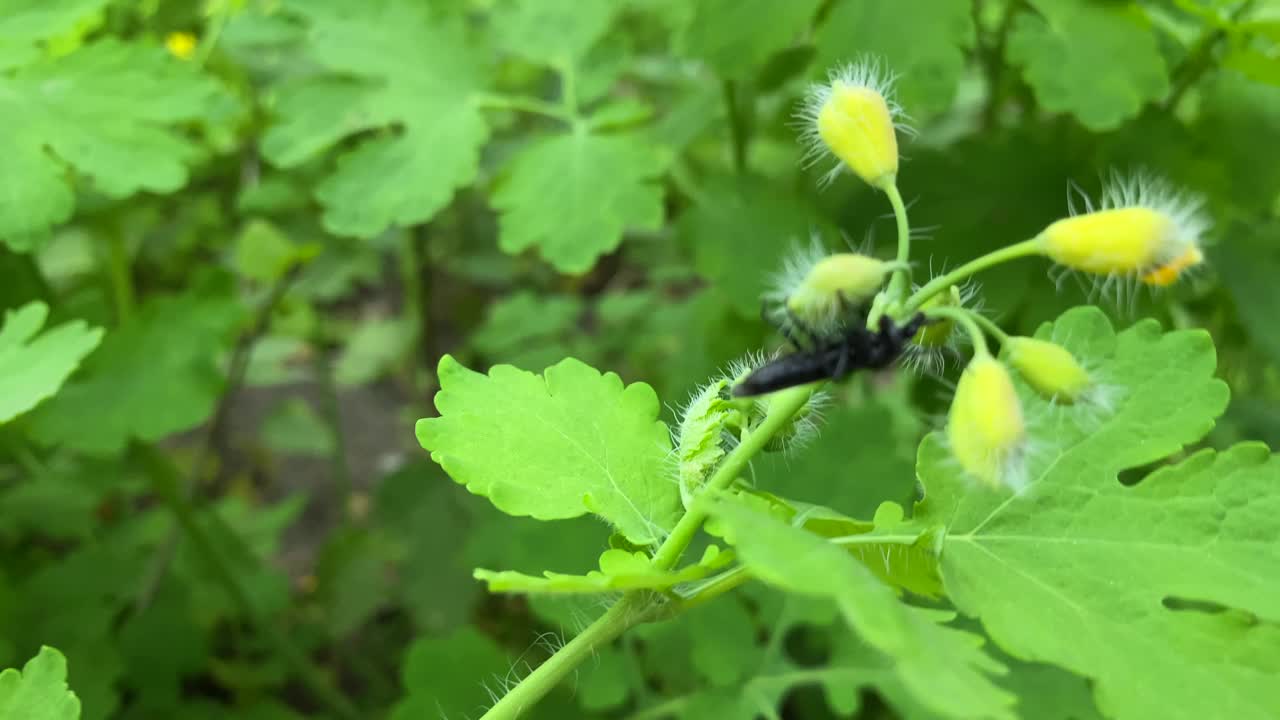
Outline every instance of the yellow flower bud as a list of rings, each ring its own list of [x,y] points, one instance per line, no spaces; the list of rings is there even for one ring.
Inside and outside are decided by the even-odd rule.
[[[1020,404],[1011,379],[1004,365],[987,354],[978,354],[966,367],[958,383],[948,418],[946,433],[953,454],[963,469],[972,476],[990,485],[1013,484],[1011,469],[1023,447],[1025,439],[1025,424]]]
[[[811,159],[831,154],[871,186],[883,189],[895,183],[899,161],[896,129],[901,110],[892,99],[892,80],[876,61],[864,61],[832,70],[827,83],[811,87],[800,116],[805,124],[804,133],[808,146],[807,157]]]
[[[1025,337],[1013,337],[1004,343],[1010,364],[1041,394],[1070,403],[1074,402],[1091,386],[1091,379],[1088,373],[1066,349],[1052,342]]]
[[[174,32],[167,35],[165,39],[165,45],[170,54],[180,59],[185,60],[189,59],[193,56],[198,44],[196,38],[192,33],[186,32]]]
[[[1200,214],[1198,201],[1178,193],[1162,181],[1144,176],[1126,180],[1114,178],[1104,191],[1101,207],[1097,210],[1087,203],[1086,212],[1054,222],[1038,235],[1036,240],[1044,254],[1056,262],[1070,268],[1100,275],[1136,275],[1150,285],[1169,285],[1183,272],[1204,259],[1199,247],[1200,237],[1207,229],[1207,222]]]
[[[842,308],[841,303],[856,305],[869,299],[883,286],[886,276],[897,264],[855,253],[837,253],[823,258],[815,263],[796,288],[791,292],[786,301],[787,307],[797,316],[816,325],[821,325],[838,315]]]

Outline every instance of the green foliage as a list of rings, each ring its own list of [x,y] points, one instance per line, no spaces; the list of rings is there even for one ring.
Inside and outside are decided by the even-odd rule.
[[[1263,441],[1280,443],[1276,276],[1280,268],[1280,35],[1274,3],[1242,0],[216,0],[0,0],[0,669],[0,718],[469,718],[814,720],[1270,718],[1279,704],[1278,466]],[[1015,379],[1026,431],[1000,490],[976,485],[937,432],[972,344],[958,321],[946,348],[838,384],[735,399],[732,376],[794,347],[762,317],[762,295],[786,293],[788,262],[809,243],[891,259],[897,232],[910,234],[908,288],[1029,237],[1099,195],[1098,177],[1144,167],[1205,202],[1204,262],[1151,293],[1139,280],[1062,274],[1039,257],[986,267],[960,289],[994,352],[1003,332],[1054,338],[1073,352],[1097,382],[1075,406],[1049,404]],[[903,214],[848,172],[824,181],[803,159],[801,98],[835,66],[874,61],[895,78]],[[906,319],[896,289],[849,313]]]
[[[1036,13],[1019,14],[1009,35],[1008,56],[1010,62],[1021,67],[1040,104],[1049,111],[1073,113],[1085,127],[1095,130],[1108,130],[1137,115],[1145,103],[1161,99],[1169,90],[1168,74],[1155,37],[1142,16],[1133,7],[1122,4],[1113,6],[1081,0],[1032,0]],[[1096,72],[1097,63],[1104,63],[1118,71],[1107,73]]]
[[[836,547],[798,529],[791,528],[775,519],[732,504],[725,504],[716,509],[717,517],[728,527],[745,566],[759,578],[788,591],[831,598],[852,628],[873,648],[893,657],[893,670],[919,703],[943,717],[968,718],[988,717],[995,718],[1011,717],[1012,697],[995,686],[986,675],[998,672],[1002,667],[979,650],[980,639],[939,625],[928,613],[906,607],[862,565]]]
[[[636,543],[647,544],[672,527],[680,500],[675,485],[663,478],[661,469],[671,448],[667,428],[657,420],[658,400],[650,387],[641,383],[625,386],[615,374],[603,374],[571,358],[547,369],[542,377],[507,366],[495,366],[487,376],[471,371],[447,355],[440,364],[441,391],[434,400],[442,416],[418,421],[417,438],[451,477],[474,493],[485,495],[502,511],[546,520],[577,517],[589,512],[600,516]],[[474,408],[491,408],[489,413],[476,413]],[[503,448],[500,454],[489,452],[494,447]]]
[[[0,133],[3,137],[7,171],[0,178],[0,239],[16,250],[30,249],[56,225],[69,219],[75,207],[75,193],[65,176],[68,165],[91,182],[94,189],[110,197],[123,198],[141,191],[172,192],[186,184],[189,165],[199,156],[199,148],[170,128],[173,124],[194,119],[205,111],[217,86],[156,48],[105,39],[59,58],[37,59],[0,73]],[[61,3],[59,7],[17,18],[20,28],[32,33],[32,40],[42,40],[91,7],[102,3]]]
[[[0,672],[0,718],[7,720],[77,720],[80,716],[80,701],[66,684],[67,666],[64,656],[54,648],[42,647],[38,655],[26,663],[20,672],[11,668]]]
[[[1113,407],[1046,407],[1042,449],[1031,459],[1026,489],[1015,496],[999,495],[969,485],[952,469],[936,435],[922,445],[919,470],[927,491],[915,521],[948,527],[942,554],[942,572],[949,595],[962,611],[978,616],[996,641],[1018,657],[1056,663],[1094,679],[1104,713],[1119,718],[1194,717],[1224,712],[1235,717],[1264,717],[1280,698],[1269,679],[1280,661],[1274,625],[1276,586],[1269,572],[1280,560],[1274,545],[1264,540],[1274,498],[1269,491],[1280,469],[1265,446],[1245,443],[1221,452],[1205,450],[1153,471],[1130,487],[1117,480],[1121,472],[1154,464],[1203,436],[1226,405],[1227,387],[1213,377],[1214,355],[1209,337],[1199,330],[1165,333],[1149,320],[1117,334],[1098,310],[1081,308],[1038,333],[1062,343],[1117,389]],[[1049,629],[1066,622],[1092,628],[1089,633],[1063,634]],[[1217,612],[1178,605],[1182,600],[1224,608]],[[1133,588],[1121,594],[1101,590],[1118,582]],[[1047,622],[1026,623],[1028,607]],[[1200,658],[1221,657],[1209,671]],[[1026,390],[1022,401],[1044,405]],[[1161,688],[1156,696],[1136,688]]]
[[[662,189],[651,181],[665,166],[661,150],[646,142],[642,136],[625,134],[602,136],[579,130],[536,140],[512,159],[505,178],[493,197],[493,204],[500,214],[499,247],[512,254],[536,246],[544,258],[563,273],[581,273],[591,268],[600,255],[616,250],[626,229],[655,231],[663,224]]]
[[[475,99],[486,83],[487,71],[458,21],[439,17],[427,6],[406,0],[384,0],[361,6],[342,0],[289,2],[286,7],[307,23],[306,57],[324,69],[324,74],[297,79],[282,88],[276,111],[280,119],[263,138],[263,151],[275,164],[288,169],[312,159],[348,135],[377,127],[393,131],[365,139],[336,157],[334,170],[315,187],[315,195],[325,207],[324,224],[337,234],[371,237],[396,224],[412,224],[427,221],[446,205],[457,187],[472,182],[478,170],[478,156],[489,130]]]
[[[97,346],[103,336],[100,328],[89,329],[83,321],[75,321],[41,332],[48,314],[48,305],[33,301],[15,311],[8,311],[0,328],[0,406],[0,423],[6,422],[32,408],[42,400],[54,394],[83,358]]]

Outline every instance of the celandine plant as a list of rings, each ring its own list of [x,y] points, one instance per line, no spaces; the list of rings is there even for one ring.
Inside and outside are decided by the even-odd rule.
[[[1106,287],[1166,286],[1204,261],[1200,243],[1208,225],[1195,202],[1153,177],[1114,178],[1101,198],[1027,238],[919,284],[913,283],[907,211],[898,191],[897,132],[905,129],[886,70],[872,61],[837,70],[810,94],[802,113],[809,158],[826,155],[887,196],[897,218],[898,252],[891,262],[856,253],[803,253],[783,270],[766,301],[768,313],[795,347],[781,358],[753,358],[694,394],[673,432],[658,420],[659,401],[652,390],[568,358],[538,375],[501,365],[477,374],[446,356],[439,365],[438,417],[418,421],[417,437],[449,475],[505,512],[549,521],[594,513],[616,531],[596,570],[583,575],[476,570],[493,592],[595,594],[609,600],[608,609],[505,694],[483,716],[494,720],[518,717],[604,645],[638,624],[666,620],[753,580],[783,592],[827,598],[867,647],[871,663],[918,709],[938,718],[1014,718],[1014,696],[999,684],[1003,669],[975,633],[952,626],[953,613],[919,608],[910,599],[924,587],[940,587],[954,609],[979,619],[993,641],[1014,658],[1055,664],[1092,679],[1100,706],[1109,717],[1263,718],[1280,706],[1258,700],[1276,695],[1274,659],[1262,649],[1280,643],[1280,604],[1264,583],[1280,566],[1276,539],[1256,532],[1265,513],[1280,511],[1280,469],[1267,447],[1252,443],[1164,462],[1204,435],[1228,402],[1226,386],[1214,377],[1214,347],[1202,330],[1163,331],[1151,320],[1117,332],[1095,307],[1075,308],[1031,337],[1011,336],[976,310],[971,275],[1024,256],[1046,256],[1064,271],[1091,275]],[[953,343],[956,334],[973,350],[956,386],[944,429],[923,439],[916,469],[924,494],[912,513],[886,502],[871,520],[847,517],[822,506],[822,498],[787,499],[751,483],[750,461],[764,451],[795,446],[812,434],[824,383]],[[1221,694],[1178,680],[1201,657],[1213,657]],[[777,715],[758,698],[743,697],[741,715]],[[1138,483],[1121,484],[1120,472],[1160,464]],[[1189,612],[1170,600],[1187,600],[1232,612]],[[858,475],[857,457],[850,457],[848,482],[875,482]]]

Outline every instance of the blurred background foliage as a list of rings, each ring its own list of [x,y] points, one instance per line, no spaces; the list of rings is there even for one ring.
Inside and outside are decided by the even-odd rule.
[[[815,231],[831,249],[851,244],[887,254],[893,226],[883,199],[847,176],[819,190],[821,168],[803,169],[792,116],[804,87],[836,64],[875,53],[900,74],[899,99],[920,134],[905,144],[900,186],[912,209],[921,274],[1027,237],[1066,212],[1069,182],[1095,197],[1107,170],[1150,168],[1203,195],[1215,220],[1207,269],[1169,291],[1109,300],[1070,278],[1055,284],[1040,260],[1008,265],[980,277],[985,309],[1008,328],[1027,331],[1076,303],[1099,301],[1122,325],[1142,316],[1211,330],[1236,401],[1210,441],[1280,437],[1280,292],[1280,4],[1266,0],[0,0],[0,308],[7,312],[0,348],[0,667],[18,666],[44,643],[63,650],[86,718],[478,717],[489,700],[599,611],[593,604],[483,596],[470,568],[588,570],[608,532],[590,520],[544,523],[504,516],[451,483],[413,442],[412,420],[431,413],[435,361],[447,351],[474,368],[504,362],[537,371],[567,355],[655,387],[670,416],[700,382],[735,357],[778,342],[759,318],[759,295],[788,252]],[[547,718],[927,717],[878,673],[865,648],[820,604],[802,606],[750,587],[670,623],[647,627],[601,654],[535,712]],[[756,464],[758,481],[866,517],[880,500],[912,498],[914,444],[941,411],[947,376],[865,378],[842,390],[812,448]],[[1058,670],[1016,663],[1008,679],[1026,718],[1098,718],[1085,682]]]

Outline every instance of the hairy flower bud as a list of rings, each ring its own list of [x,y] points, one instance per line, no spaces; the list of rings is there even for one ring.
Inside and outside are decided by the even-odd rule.
[[[870,185],[883,189],[895,183],[899,161],[896,129],[901,110],[892,99],[893,79],[884,72],[878,62],[866,60],[835,69],[829,74],[828,82],[811,87],[800,115],[808,148],[806,157],[813,160],[825,155],[832,155]]]
[[[818,326],[839,314],[845,304],[857,305],[871,298],[883,286],[886,276],[898,265],[868,256],[854,253],[838,253],[823,258],[814,264],[802,280],[786,299],[786,305],[792,313]]]
[[[987,354],[978,354],[966,367],[958,383],[948,418],[946,434],[953,454],[963,469],[972,476],[992,486],[1016,484],[1012,468],[1023,448],[1025,441],[1025,425],[1022,410],[1011,379],[1004,365]]]
[[[1184,271],[1202,261],[1203,255],[1199,248],[1200,238],[1207,228],[1207,221],[1199,214],[1199,202],[1177,193],[1161,180],[1141,176],[1131,179],[1113,179],[1104,191],[1101,207],[1095,210],[1089,202],[1085,212],[1052,223],[1035,238],[1042,252],[1055,262],[1070,268],[1100,275],[1136,275],[1144,282],[1155,285],[1169,285]]]
[[[1008,354],[1009,363],[1042,395],[1069,403],[1075,402],[1092,384],[1088,373],[1068,350],[1052,342],[1025,337],[1012,337],[1004,344]]]

